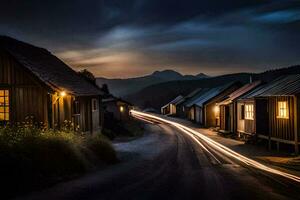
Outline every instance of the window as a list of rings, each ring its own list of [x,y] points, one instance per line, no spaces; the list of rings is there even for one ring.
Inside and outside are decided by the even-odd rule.
[[[240,115],[240,119],[243,119],[241,120],[245,119],[245,105],[241,105]]]
[[[98,103],[97,99],[92,99],[92,111],[97,111],[98,109]]]
[[[245,107],[245,117],[244,118],[248,120],[254,120],[254,108],[253,104],[246,104]]]
[[[80,114],[80,105],[79,100],[78,102],[77,100],[73,102],[73,110],[74,114]]]
[[[0,90],[0,121],[8,121],[9,119],[9,90]]]
[[[278,101],[278,111],[277,118],[287,118],[285,119],[289,118],[288,115],[288,105],[287,101]]]

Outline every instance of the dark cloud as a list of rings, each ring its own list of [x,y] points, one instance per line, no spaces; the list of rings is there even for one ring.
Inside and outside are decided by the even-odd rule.
[[[132,76],[150,72],[163,67],[177,69],[185,73],[205,72],[215,74],[236,71],[260,71],[268,68],[295,64],[299,63],[300,49],[298,45],[300,41],[300,2],[293,0],[222,0],[206,1],[202,0],[189,1],[159,0],[59,0],[45,1],[33,0],[22,1],[16,0],[4,0],[0,9],[0,34],[9,35],[48,48],[74,67],[88,67],[98,75],[113,76]],[[125,74],[121,69],[126,69],[131,74]]]

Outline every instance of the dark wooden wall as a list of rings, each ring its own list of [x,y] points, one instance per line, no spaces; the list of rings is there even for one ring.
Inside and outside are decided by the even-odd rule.
[[[293,97],[270,97],[269,100],[269,120],[270,136],[273,137],[285,140],[289,140],[293,141],[295,139],[294,136],[294,101]],[[286,119],[277,118],[278,112],[277,114],[278,110],[277,105],[278,101],[287,101],[288,103],[289,113],[289,117],[290,118]]]
[[[91,131],[97,131],[96,129],[100,128],[100,96],[76,97],[80,104],[80,115],[74,115],[73,110],[73,102],[76,98],[70,94],[63,97],[59,97],[58,94],[52,91],[36,77],[18,63],[15,59],[5,52],[0,50],[0,89],[8,88],[10,91],[10,123],[20,122],[24,122],[28,116],[33,116],[34,121],[39,123],[42,122],[49,127],[53,128],[62,126],[64,122],[73,122],[74,124],[79,126],[80,130],[84,132]],[[98,110],[93,112],[91,105],[92,98],[98,98]]]
[[[221,105],[220,108],[220,130],[225,130],[226,128],[225,121],[226,123],[225,109],[225,105]]]
[[[9,88],[10,92],[10,122],[24,122],[27,116],[33,116],[36,122],[41,122],[48,123],[47,101],[47,97],[48,93],[34,77],[22,67],[9,55],[5,52],[0,50],[0,88]]]

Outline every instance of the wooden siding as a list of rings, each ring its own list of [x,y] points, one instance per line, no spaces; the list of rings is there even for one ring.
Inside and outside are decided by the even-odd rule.
[[[237,108],[238,118],[237,131],[240,132],[250,134],[254,134],[255,132],[255,120],[251,120],[247,119],[242,119],[241,112],[241,106],[247,104],[252,104],[254,107],[254,119],[255,119],[256,114],[255,111],[255,104],[254,100],[244,100],[246,101],[242,101],[238,102]]]
[[[220,108],[220,130],[226,130],[226,120],[225,111],[226,107],[225,109],[226,106],[225,105],[221,105]]]
[[[36,79],[28,72],[21,67],[11,56],[4,52],[0,50],[0,88],[8,88],[10,91],[10,120],[12,123],[19,122],[25,122],[27,117],[32,116],[35,122],[44,122],[46,125],[48,122],[48,116],[47,97],[48,93]]]
[[[292,140],[292,142],[295,138],[294,137],[294,101],[293,97],[273,97],[269,98],[269,120],[270,136],[273,137],[285,140]],[[278,115],[278,109],[277,104],[278,106],[278,101],[287,101],[288,103],[288,109],[289,115],[288,113],[289,118],[287,119],[282,119],[277,117]]]
[[[255,132],[256,134],[265,135],[269,135],[269,114],[272,114],[270,113],[269,112],[268,103],[268,99],[266,98],[260,98],[255,100],[254,114],[255,124]]]
[[[237,119],[236,123],[237,121],[237,132],[245,132],[245,121],[242,115],[242,106],[244,106],[244,103],[242,102],[237,102],[237,116],[236,121]]]
[[[91,97],[93,96],[85,97],[76,97],[80,104],[80,114],[76,115],[73,112],[73,102],[76,98],[71,95],[67,95],[61,98],[58,94],[51,90],[30,72],[13,59],[10,55],[5,52],[0,50],[0,88],[10,89],[10,122],[13,123],[26,121],[27,117],[33,117],[34,121],[39,123],[42,122],[51,128],[60,127],[66,121],[70,121],[79,126],[80,130],[84,132],[96,130],[96,129],[100,128],[100,100],[99,96]],[[91,104],[91,98],[98,98],[98,110],[92,113]]]

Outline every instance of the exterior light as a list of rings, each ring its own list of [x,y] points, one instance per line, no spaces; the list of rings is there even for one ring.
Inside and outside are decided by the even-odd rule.
[[[60,94],[61,98],[62,97],[66,96],[66,92],[65,91],[61,91]]]
[[[220,109],[220,107],[216,105],[214,108],[214,111],[217,115],[219,113]]]
[[[124,107],[122,106],[120,106],[120,112],[124,112]]]

